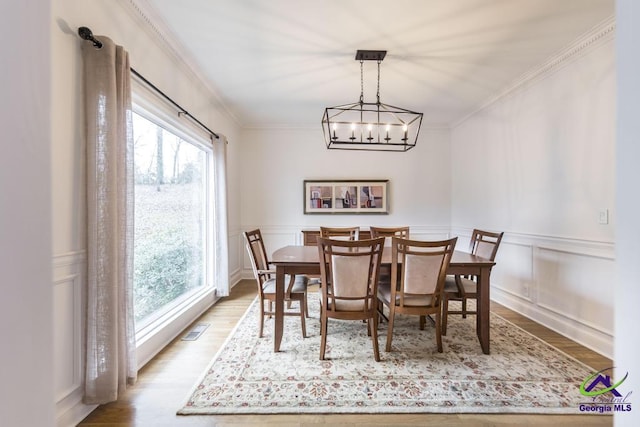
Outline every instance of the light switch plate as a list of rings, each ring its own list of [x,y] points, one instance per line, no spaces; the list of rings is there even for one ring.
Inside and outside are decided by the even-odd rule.
[[[609,223],[609,214],[608,209],[601,209],[600,208],[599,213],[598,223],[604,225]]]

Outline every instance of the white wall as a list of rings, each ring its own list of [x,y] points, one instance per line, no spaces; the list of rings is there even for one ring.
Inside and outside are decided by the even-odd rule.
[[[301,230],[326,225],[331,226],[410,225],[414,236],[435,236],[444,237],[448,236],[450,215],[449,130],[422,128],[416,147],[406,152],[357,152],[346,150],[327,150],[323,140],[319,113],[318,129],[247,129],[242,131],[243,171],[241,178],[241,223],[244,230],[257,227],[261,228],[269,252],[281,245],[301,243]],[[304,179],[390,179],[389,193],[390,213],[386,215],[304,215],[303,210],[303,183]],[[240,255],[245,257],[244,270],[245,277],[250,277],[250,266],[240,233],[237,238]]]
[[[51,51],[47,36],[50,27],[51,11],[50,1],[43,0],[35,2],[0,2],[0,51],[3,62],[0,72],[0,127],[2,131],[2,153],[0,157],[0,267],[3,296],[0,300],[0,326],[3,348],[0,352],[0,423],[4,426],[53,426],[53,365],[50,357],[53,340],[52,320],[50,186],[50,129]]]
[[[618,29],[616,40],[618,95],[617,109],[618,115],[616,155],[616,191],[617,195],[616,214],[617,229],[616,238],[616,261],[615,336],[616,336],[614,357],[616,369],[616,381],[628,372],[630,377],[617,389],[624,395],[628,392],[633,392],[631,400],[635,405],[631,412],[616,413],[614,420],[616,426],[633,427],[640,425],[640,411],[638,407],[638,393],[640,389],[640,373],[638,366],[640,343],[640,330],[637,325],[637,303],[640,299],[640,288],[637,283],[640,273],[640,203],[638,196],[638,184],[640,180],[640,169],[637,162],[640,157],[640,122],[639,118],[640,106],[640,87],[638,77],[640,73],[640,58],[637,53],[640,36],[640,9],[636,0],[617,0],[617,17]]]
[[[614,207],[615,139],[615,62],[613,32],[608,24],[561,54],[538,72],[452,129],[452,234],[468,234],[473,227],[506,232],[492,277],[492,298],[607,356],[612,356],[613,336]],[[609,214],[609,224],[599,224],[599,214],[605,208]]]
[[[82,406],[82,306],[86,267],[85,200],[84,173],[85,145],[83,140],[82,63],[80,48],[82,41],[77,34],[77,27],[84,26],[91,28],[95,35],[105,35],[128,50],[132,67],[214,131],[224,134],[229,138],[228,155],[231,191],[230,204],[230,228],[239,228],[239,170],[239,127],[228,114],[210,88],[205,85],[178,56],[179,49],[165,41],[144,17],[144,12],[138,10],[129,2],[66,0],[55,0],[51,27],[52,61],[52,123],[51,137],[52,153],[51,178],[47,177],[41,182],[52,182],[53,253],[54,347],[56,416],[59,425],[71,425],[81,420],[92,407]],[[193,310],[184,314],[166,336],[157,335],[142,344],[138,361],[145,361],[188,324],[213,301],[212,297]],[[239,260],[232,259],[237,277]],[[46,31],[40,33],[40,42],[46,39]],[[30,23],[23,28],[34,28]],[[22,29],[14,33],[23,35]]]

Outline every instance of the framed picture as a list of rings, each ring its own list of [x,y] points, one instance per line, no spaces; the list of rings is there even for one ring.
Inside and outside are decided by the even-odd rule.
[[[388,202],[388,180],[304,180],[304,214],[388,214],[389,209]]]

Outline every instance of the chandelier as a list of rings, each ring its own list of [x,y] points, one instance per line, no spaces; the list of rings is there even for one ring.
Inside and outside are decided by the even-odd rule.
[[[406,151],[415,147],[420,129],[423,114],[405,109],[385,104],[380,101],[380,65],[387,52],[383,50],[358,50],[355,59],[360,61],[361,87],[360,98],[358,102],[326,108],[322,120],[322,124],[325,143],[328,149],[339,149],[373,151]],[[376,61],[378,74],[377,84],[376,103],[364,102],[363,94],[364,90],[363,67],[364,61]]]

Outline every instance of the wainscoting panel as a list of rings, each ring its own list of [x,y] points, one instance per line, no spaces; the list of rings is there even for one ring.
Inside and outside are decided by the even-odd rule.
[[[564,238],[513,233],[505,233],[491,277],[491,299],[520,313],[545,326],[611,359],[613,352],[613,300],[614,248],[612,243],[577,240]],[[452,235],[469,236],[471,230],[453,229]]]
[[[86,281],[86,253],[82,250],[54,256],[52,261],[53,273],[54,317],[53,325],[54,331],[53,363],[54,369],[54,385],[56,404],[56,425],[61,426],[75,425],[94,409],[96,405],[86,405],[82,404],[84,374],[82,353],[83,343],[82,326],[84,322],[84,314],[83,291]]]
[[[581,253],[563,251],[544,247],[538,247],[536,259],[538,275],[538,282],[537,305],[559,315],[565,316],[572,320],[580,322],[603,333],[613,334],[613,318],[611,309],[614,305],[613,296],[613,286],[614,263],[612,259],[603,258]]]
[[[425,241],[434,240],[444,240],[454,236],[451,236],[448,230],[424,230],[424,228],[418,227],[411,227],[410,234],[410,239],[421,240],[427,240]]]
[[[244,266],[243,265],[243,251],[246,251],[244,245],[243,237],[241,233],[238,232],[234,233],[230,233],[229,238],[229,283],[231,288],[234,285],[243,278],[241,276]]]
[[[273,252],[282,247],[288,245],[293,245],[298,244],[299,239],[297,230],[265,229],[263,232],[263,236],[265,243],[265,247],[269,258]]]
[[[493,287],[503,292],[524,300],[529,302],[533,302],[531,293],[534,288],[533,275],[533,245],[506,241],[502,240],[496,259],[496,265],[492,271],[492,279]]]
[[[81,338],[78,332],[81,317],[80,292],[80,274],[73,274],[61,277],[54,281],[54,305],[56,313],[54,317],[54,381],[56,393],[56,403],[65,398],[80,386],[81,372],[80,355],[81,357]]]

